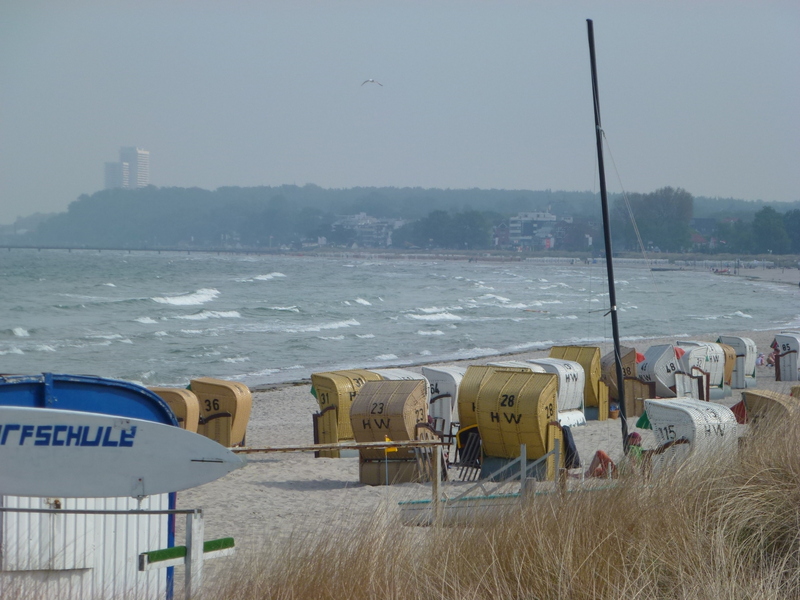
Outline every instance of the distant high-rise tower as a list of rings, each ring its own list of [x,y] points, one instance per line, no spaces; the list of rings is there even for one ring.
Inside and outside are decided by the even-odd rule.
[[[145,187],[150,184],[149,173],[149,151],[134,147],[122,147],[120,150],[120,163],[128,163],[129,167],[129,188],[133,189],[138,188]]]
[[[120,161],[113,163],[109,162],[105,163],[105,189],[113,188],[134,189],[144,187],[150,184],[149,173],[149,151],[134,147],[121,147],[120,152]]]
[[[129,167],[128,163],[118,162],[105,162],[105,189],[120,188],[129,188]]]

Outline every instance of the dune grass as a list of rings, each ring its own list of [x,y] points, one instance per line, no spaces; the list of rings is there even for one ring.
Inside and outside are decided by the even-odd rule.
[[[390,505],[355,528],[341,528],[318,536],[310,534],[266,546],[244,560],[237,560],[237,569],[205,590],[204,598],[273,599],[490,599],[589,599],[678,598],[689,599],[800,598],[800,429],[797,423],[777,423],[753,433],[734,460],[720,460],[716,457],[690,461],[668,474],[646,481],[636,476],[621,480],[611,489],[533,496],[517,509],[476,521],[468,527],[404,527],[392,515],[396,512]]]

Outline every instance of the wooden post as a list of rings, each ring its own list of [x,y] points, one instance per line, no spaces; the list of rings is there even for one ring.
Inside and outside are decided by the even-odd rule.
[[[526,444],[520,444],[520,497],[523,501],[526,493],[527,483],[527,455]]]
[[[186,515],[186,547],[187,553],[186,557],[185,590],[185,600],[191,600],[194,591],[199,591],[202,585],[203,565],[204,535],[204,525],[202,508],[197,510]]]
[[[439,523],[441,506],[440,501],[441,497],[440,484],[442,477],[441,465],[442,457],[442,447],[436,444],[433,448],[432,456],[433,462],[432,497],[432,506],[433,512],[432,516],[434,525],[435,524]]]

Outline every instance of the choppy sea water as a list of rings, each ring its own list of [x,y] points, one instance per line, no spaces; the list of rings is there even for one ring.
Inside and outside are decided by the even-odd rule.
[[[0,252],[0,373],[31,373],[48,372],[100,375],[154,385],[185,385],[193,377],[206,376],[235,379],[251,386],[302,379],[319,370],[406,365],[480,357],[548,347],[554,343],[592,343],[611,339],[605,264],[558,265],[527,261],[509,263],[391,259],[368,259],[167,253],[15,250]],[[654,271],[622,265],[614,266],[621,333],[625,340],[800,326],[800,308],[795,287],[692,271]]]

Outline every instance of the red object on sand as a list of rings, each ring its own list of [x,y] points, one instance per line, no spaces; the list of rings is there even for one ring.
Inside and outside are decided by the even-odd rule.
[[[743,400],[736,404],[731,407],[731,410],[736,418],[738,424],[747,424],[748,422],[747,413],[745,405]]]

